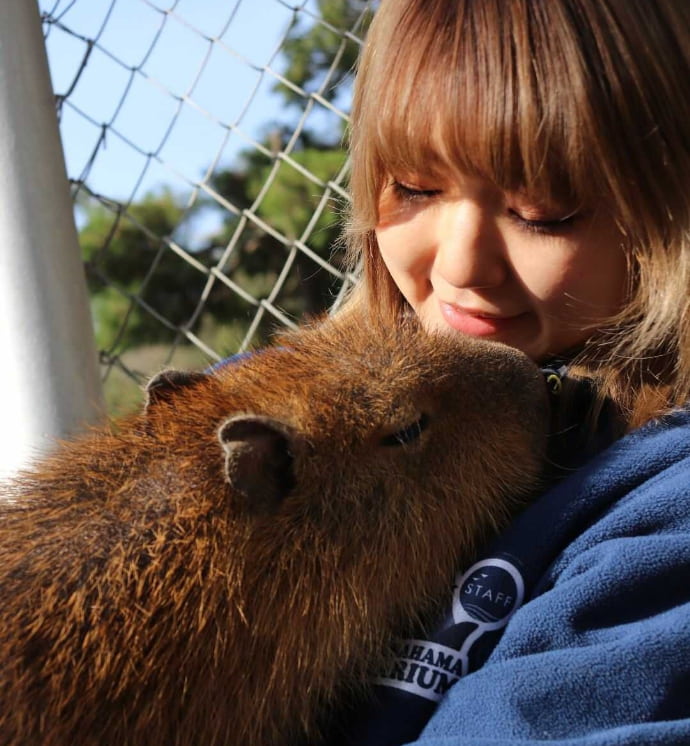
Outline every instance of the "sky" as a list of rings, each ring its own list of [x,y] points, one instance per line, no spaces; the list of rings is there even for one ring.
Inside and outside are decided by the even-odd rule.
[[[90,190],[120,200],[139,197],[165,183],[181,193],[189,192],[189,182],[199,180],[215,158],[227,166],[247,144],[237,132],[230,134],[219,122],[238,125],[247,136],[259,138],[268,121],[286,117],[282,100],[270,91],[276,80],[258,71],[273,58],[272,66],[281,69],[280,55],[274,56],[294,14],[288,4],[314,7],[313,0],[130,0],[39,0],[40,10],[56,21],[44,27],[54,92],[68,95],[61,114],[61,132],[69,177],[78,178],[85,173]],[[105,126],[105,147],[98,148],[95,160],[88,165]],[[84,66],[89,40],[97,41]],[[157,158],[147,166],[147,153],[157,153]],[[189,97],[182,107],[175,97]],[[140,68],[142,73],[132,75],[131,68]],[[210,44],[205,36],[220,39]]]

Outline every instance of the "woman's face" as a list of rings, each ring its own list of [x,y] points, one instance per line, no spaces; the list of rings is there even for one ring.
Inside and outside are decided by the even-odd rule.
[[[536,361],[564,352],[584,342],[599,325],[621,308],[627,287],[627,266],[620,230],[602,205],[578,208],[564,205],[535,203],[519,193],[505,193],[490,182],[474,177],[442,181],[429,179],[416,174],[405,174],[392,179],[381,195],[376,233],[381,255],[396,285],[427,328],[449,330],[503,342],[519,349]]]

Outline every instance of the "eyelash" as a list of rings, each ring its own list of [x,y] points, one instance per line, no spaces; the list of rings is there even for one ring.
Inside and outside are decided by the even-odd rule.
[[[580,217],[581,213],[574,213],[563,218],[552,220],[531,220],[523,217],[515,210],[509,209],[508,214],[511,220],[521,228],[529,232],[544,235],[554,235],[566,233]],[[417,189],[394,180],[391,186],[396,197],[404,202],[412,203],[434,198],[443,192],[439,189]]]
[[[526,231],[543,235],[557,235],[562,234],[568,231],[580,217],[579,213],[572,214],[560,219],[550,220],[530,220],[523,217],[515,211],[509,209],[509,216],[520,227]]]
[[[396,197],[404,201],[413,202],[434,197],[441,193],[441,190],[423,190],[407,186],[397,181],[392,182],[392,187]]]

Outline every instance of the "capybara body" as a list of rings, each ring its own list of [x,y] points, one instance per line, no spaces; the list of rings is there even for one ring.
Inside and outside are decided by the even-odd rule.
[[[353,318],[322,323],[281,339],[278,344],[208,375],[164,373],[149,386],[149,402],[141,414],[66,444],[3,490],[0,508],[0,742],[5,746],[269,746],[318,742],[322,715],[362,690],[397,638],[414,630],[446,595],[456,569],[538,483],[547,431],[547,402],[539,370],[521,354],[498,345],[425,333],[413,322],[391,330]]]

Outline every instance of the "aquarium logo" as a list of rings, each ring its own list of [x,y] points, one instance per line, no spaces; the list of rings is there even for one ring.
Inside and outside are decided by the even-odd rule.
[[[485,631],[502,628],[524,600],[525,586],[523,578],[516,566],[504,559],[498,558],[490,558],[478,562],[457,579],[453,599],[453,617],[455,623],[473,622]]]

